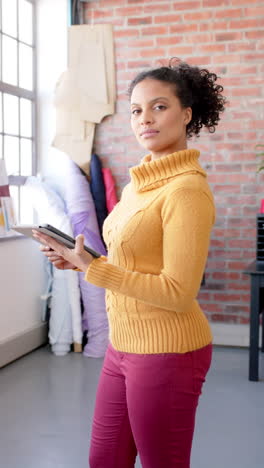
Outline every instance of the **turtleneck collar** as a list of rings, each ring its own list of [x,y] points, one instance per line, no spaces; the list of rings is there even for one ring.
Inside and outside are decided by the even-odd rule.
[[[206,173],[199,164],[198,160],[200,153],[198,150],[192,149],[188,149],[176,152],[158,159],[152,160],[150,154],[143,158],[141,164],[130,169],[130,174],[132,182],[137,192],[143,192],[157,188],[167,183],[169,179],[173,178],[184,173],[193,172],[197,172],[206,177]]]

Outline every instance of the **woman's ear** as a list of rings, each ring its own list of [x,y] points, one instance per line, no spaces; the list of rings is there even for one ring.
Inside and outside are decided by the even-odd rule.
[[[191,107],[188,107],[184,109],[185,114],[184,118],[184,122],[186,126],[191,120],[192,118],[192,111]]]

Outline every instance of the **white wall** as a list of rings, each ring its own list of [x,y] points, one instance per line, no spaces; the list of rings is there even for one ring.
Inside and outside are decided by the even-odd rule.
[[[29,239],[8,239],[0,242],[0,295],[1,299],[0,312],[0,345],[10,339],[27,332],[41,323],[41,303],[40,296],[43,292],[45,287],[45,275],[42,256],[39,251],[37,243]],[[56,173],[56,167],[60,157],[59,152],[55,158],[53,152],[49,147],[54,134],[55,128],[54,112],[52,102],[54,88],[58,78],[65,69],[67,62],[67,0],[37,0],[37,21],[38,72],[37,85],[39,98],[38,111],[38,153],[39,157],[38,172],[43,174]]]
[[[64,156],[58,151],[51,147],[51,145],[55,132],[55,112],[53,104],[54,90],[61,73],[67,69],[67,38],[68,16],[67,12],[68,0],[38,0],[38,54],[39,58],[38,71],[38,101],[39,105],[38,114],[38,132],[39,136],[38,143],[39,164],[38,168],[41,173],[52,178],[58,176],[59,178],[60,158]]]

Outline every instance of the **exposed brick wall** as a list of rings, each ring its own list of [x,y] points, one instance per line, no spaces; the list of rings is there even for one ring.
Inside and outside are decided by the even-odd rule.
[[[136,164],[145,153],[137,144],[130,128],[129,106],[126,93],[129,81],[140,71],[151,66],[159,66],[162,60],[177,56],[191,64],[206,67],[220,75],[229,102],[228,107],[215,134],[202,133],[201,137],[189,145],[201,150],[200,164],[207,170],[209,182],[214,194],[217,208],[217,219],[213,234],[206,270],[206,283],[199,295],[200,303],[211,321],[247,323],[249,315],[249,278],[241,273],[250,260],[255,258],[255,220],[264,192],[263,175],[256,176],[255,144],[264,141],[264,2],[255,0],[198,0],[188,1],[158,0],[101,0],[85,4],[85,18],[87,23],[100,23],[111,22],[114,26],[118,98],[115,115],[106,118],[96,129],[95,149],[105,165],[112,168],[119,192],[129,179],[128,168]]]

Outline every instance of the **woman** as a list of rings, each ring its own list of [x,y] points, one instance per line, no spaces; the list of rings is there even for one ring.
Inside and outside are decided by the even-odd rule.
[[[108,249],[108,257],[93,259],[83,248],[83,236],[77,236],[75,250],[67,249],[44,235],[35,234],[48,247],[42,247],[45,254],[57,268],[76,268],[85,272],[86,280],[107,290],[106,299],[110,330],[110,343],[106,354],[98,388],[92,432],[90,459],[90,468],[132,468],[138,452],[143,468],[189,468],[197,403],[211,362],[212,338],[210,327],[196,300],[207,258],[211,230],[215,219],[214,201],[206,179],[206,174],[198,162],[199,151],[187,148],[187,138],[198,134],[203,126],[213,133],[225,104],[221,86],[216,84],[217,75],[179,61],[175,66],[162,67],[140,73],[131,84],[129,90],[131,101],[131,126],[138,141],[148,153],[139,165],[130,169],[131,182],[124,188],[121,199],[104,223],[104,236]]]

